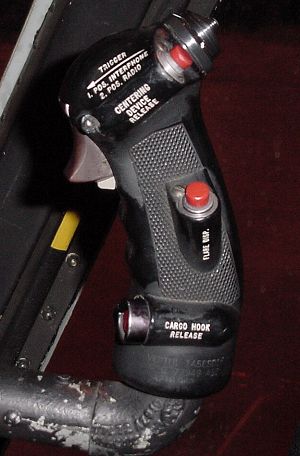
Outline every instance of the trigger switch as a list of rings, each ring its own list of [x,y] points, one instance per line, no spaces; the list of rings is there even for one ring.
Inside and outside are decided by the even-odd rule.
[[[99,182],[106,181],[111,178],[113,178],[113,174],[109,164],[99,147],[87,136],[78,132],[75,128],[72,133],[74,139],[72,156],[65,170],[65,174],[69,181],[76,183],[80,183],[96,181]]]

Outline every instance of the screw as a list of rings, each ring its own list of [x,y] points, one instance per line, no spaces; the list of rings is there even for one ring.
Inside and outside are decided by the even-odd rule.
[[[66,261],[69,266],[73,268],[77,267],[80,263],[80,259],[79,255],[75,254],[76,253],[71,253],[67,255]]]
[[[45,321],[49,321],[53,320],[56,314],[56,312],[52,307],[48,306],[46,308],[41,310],[41,316]]]
[[[81,130],[82,128],[83,132],[87,134],[94,133],[98,132],[100,128],[100,122],[96,118],[89,114],[88,114],[81,116],[80,122]]]
[[[28,358],[22,357],[23,358],[19,358],[16,362],[15,365],[20,368],[23,369],[28,369],[30,366],[30,360]]]
[[[16,411],[8,411],[4,418],[3,418],[5,423],[9,426],[11,426],[16,425],[20,423],[22,419],[22,417],[20,413]]]

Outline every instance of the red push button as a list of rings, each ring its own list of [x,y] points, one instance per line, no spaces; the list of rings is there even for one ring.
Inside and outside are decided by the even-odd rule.
[[[193,61],[188,52],[179,45],[175,45],[170,52],[170,55],[175,62],[183,69],[186,69],[190,67],[193,63]]]
[[[185,195],[186,201],[189,206],[198,208],[206,206],[209,202],[210,188],[205,182],[196,181],[187,185],[185,191]]]
[[[122,324],[123,330],[126,336],[128,334],[129,328],[129,312],[127,309],[122,315]]]

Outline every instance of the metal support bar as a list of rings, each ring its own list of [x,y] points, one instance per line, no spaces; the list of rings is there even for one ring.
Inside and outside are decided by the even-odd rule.
[[[137,391],[117,382],[99,382],[84,380],[76,380],[68,375],[57,375],[35,372],[14,368],[0,373],[0,436],[12,439],[22,439],[65,447],[71,447],[88,452],[92,455],[110,456],[150,454],[167,445],[192,424],[199,412],[200,400],[185,400],[157,397]]]

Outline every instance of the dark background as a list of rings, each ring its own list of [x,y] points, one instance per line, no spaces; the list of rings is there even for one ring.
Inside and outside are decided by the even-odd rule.
[[[233,28],[238,29],[244,28],[253,29],[266,25],[275,24],[297,24],[300,20],[300,4],[298,0],[239,0],[227,0],[222,9],[222,23],[223,27],[229,25]],[[19,30],[23,20],[24,16],[27,12],[33,0],[1,0],[0,11],[0,35],[1,39],[6,39],[14,36]],[[131,0],[132,5],[135,0]]]
[[[204,118],[226,182],[236,217],[242,247],[244,270],[244,304],[235,366],[231,382],[222,392],[206,400],[197,422],[179,441],[159,453],[160,456],[254,456],[286,456],[296,428],[300,423],[299,313],[300,253],[299,242],[300,224],[299,220],[300,78],[300,1],[257,1],[229,1],[221,18],[220,40],[223,51],[217,60],[214,69],[202,86],[202,103]],[[80,377],[112,378],[111,357],[113,334],[110,309],[126,294],[130,280],[124,260],[125,236],[121,223],[117,221],[92,271],[77,308],[49,367],[51,371],[71,373]],[[23,17],[31,2],[0,0],[0,63],[2,68],[8,57]],[[72,451],[33,445],[13,443],[7,454],[12,456],[72,455]]]

